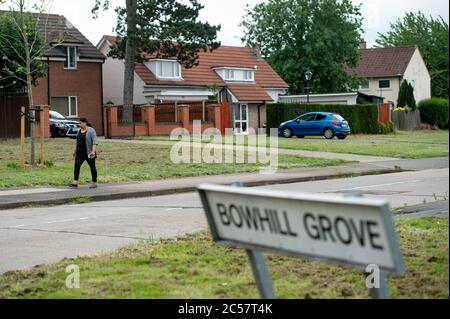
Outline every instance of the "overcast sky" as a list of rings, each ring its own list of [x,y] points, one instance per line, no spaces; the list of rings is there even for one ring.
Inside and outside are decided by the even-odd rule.
[[[427,15],[435,17],[441,15],[448,23],[449,17],[449,0],[352,0],[355,4],[363,3],[362,11],[364,22],[365,38],[370,46],[374,45],[378,32],[386,32],[389,28],[390,23],[403,16],[408,11],[421,11]],[[50,12],[63,15],[73,24],[95,45],[100,39],[103,34],[113,34],[112,29],[115,25],[116,18],[113,9],[106,13],[101,13],[98,20],[93,20],[90,11],[95,0],[54,0]],[[210,22],[212,24],[222,24],[222,30],[218,36],[223,45],[241,45],[242,30],[239,26],[247,4],[252,6],[265,0],[199,0],[205,7],[201,13],[201,20]],[[125,0],[111,0],[113,7],[124,4]],[[0,5],[0,8],[6,9],[6,5]]]

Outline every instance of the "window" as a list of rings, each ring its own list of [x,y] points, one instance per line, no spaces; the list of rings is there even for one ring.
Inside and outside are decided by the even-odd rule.
[[[333,120],[341,121],[345,121],[343,117],[337,114],[333,114],[332,116]]]
[[[379,89],[390,89],[391,87],[391,81],[389,80],[379,80]]]
[[[180,74],[180,66],[178,62],[174,61],[157,61],[156,66],[156,74],[158,78],[163,78],[178,79],[181,77]]]
[[[314,120],[316,116],[316,114],[314,113],[312,114],[308,114],[304,115],[299,118],[300,122],[307,122],[314,121]]]
[[[321,114],[317,114],[316,119],[315,117],[315,121],[321,121],[326,119],[328,117],[325,115]]]
[[[66,57],[64,65],[65,70],[66,69],[76,69],[77,65],[76,62],[76,54],[77,52],[76,47],[70,47],[70,46],[66,48]]]
[[[253,72],[251,71],[244,71],[244,80],[251,81],[253,80]]]
[[[59,113],[64,116],[69,117],[78,117],[77,97],[71,96],[67,97],[52,97],[51,100],[51,109],[54,111]]]
[[[226,69],[225,72],[225,79],[228,80],[233,80],[235,77],[234,70]]]
[[[370,89],[370,81],[367,79],[363,79],[360,83],[359,89],[360,88],[362,90],[366,89]]]

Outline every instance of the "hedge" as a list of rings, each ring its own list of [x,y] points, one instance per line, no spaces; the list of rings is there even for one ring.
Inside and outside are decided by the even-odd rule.
[[[422,122],[428,124],[437,126],[442,129],[449,129],[449,100],[440,98],[433,98],[431,99],[424,100],[419,103],[420,114]]]
[[[327,112],[338,113],[348,121],[353,133],[378,134],[388,134],[394,132],[394,127],[393,123],[383,124],[378,123],[378,106],[373,104],[359,105],[335,105],[313,104],[287,103],[279,103],[267,105],[267,126],[270,128],[276,128],[283,122],[295,119],[297,117],[303,114],[311,112]]]

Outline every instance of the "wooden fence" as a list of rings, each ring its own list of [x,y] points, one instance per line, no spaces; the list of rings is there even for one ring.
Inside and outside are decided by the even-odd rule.
[[[416,130],[420,128],[421,122],[420,111],[418,110],[414,110],[416,111],[393,111],[391,117],[396,129],[406,131],[412,131]]]

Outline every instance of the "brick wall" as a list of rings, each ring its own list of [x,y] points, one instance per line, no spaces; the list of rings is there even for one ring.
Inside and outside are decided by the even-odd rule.
[[[48,74],[45,78],[39,79],[38,84],[33,90],[34,104],[50,104],[49,97],[57,97],[76,96],[78,103],[78,117],[86,117],[96,130],[98,135],[103,135],[102,118],[102,63],[95,63],[77,62],[77,70],[65,70],[63,61],[50,61]],[[50,77],[50,88],[48,84],[48,77]],[[47,91],[50,89],[50,93]]]

